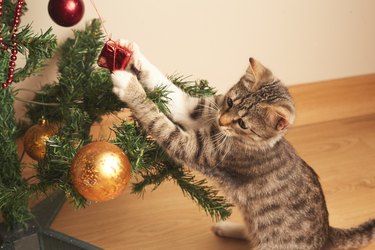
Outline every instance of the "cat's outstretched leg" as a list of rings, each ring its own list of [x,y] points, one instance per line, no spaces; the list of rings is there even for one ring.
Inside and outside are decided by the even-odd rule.
[[[146,58],[140,50],[137,44],[121,38],[118,42],[119,46],[127,48],[133,52],[129,67],[129,70],[136,75],[138,80],[144,88],[151,90],[161,85],[168,92],[168,98],[170,99],[167,105],[169,112],[168,116],[175,122],[187,129],[189,128],[194,129],[200,128],[204,122],[212,122],[216,116],[218,107],[217,100],[213,97],[200,98],[192,97],[187,94],[175,85],[155,66]]]
[[[247,240],[246,234],[246,230],[243,224],[231,222],[229,221],[221,221],[212,226],[212,230],[217,236],[221,237],[234,238],[234,239]]]
[[[131,110],[133,115],[150,136],[157,141],[158,144],[164,148],[167,154],[181,163],[197,170],[205,174],[217,175],[220,170],[214,167],[215,162],[210,159],[218,159],[223,155],[224,145],[216,148],[211,140],[205,140],[212,131],[203,126],[197,131],[183,129],[162,112],[160,112],[155,104],[151,100],[147,98],[146,92],[137,79],[130,71],[116,71],[112,73],[113,91],[122,101],[126,102]],[[207,155],[211,156],[208,160]],[[205,152],[203,154],[203,146]]]
[[[134,42],[124,39],[120,39],[117,43],[122,47],[126,48],[133,52],[132,57],[130,63],[130,69],[137,77],[140,83],[147,89],[152,90],[158,86],[167,86],[175,91],[174,87],[171,81],[152,64],[150,62],[143,54],[140,50],[139,46]]]

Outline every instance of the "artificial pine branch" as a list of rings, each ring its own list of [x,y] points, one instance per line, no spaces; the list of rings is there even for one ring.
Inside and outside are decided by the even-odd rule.
[[[202,79],[193,81],[189,80],[189,76],[184,76],[180,74],[175,74],[173,75],[167,76],[173,83],[185,92],[191,96],[196,97],[205,97],[215,95],[216,91],[213,87],[209,86],[209,84],[207,80]]]
[[[147,89],[145,90],[148,98],[153,101],[161,112],[166,113],[166,114],[170,112],[167,105],[170,100],[170,99],[168,96],[170,92],[167,90],[166,86],[157,86],[151,91],[150,91]]]
[[[17,133],[17,125],[15,120],[14,101],[16,93],[11,86],[0,91],[0,184],[0,209],[3,216],[5,224],[9,227],[14,227],[19,224],[23,224],[28,219],[32,217],[28,207],[28,202],[31,191],[26,181],[22,177],[22,163],[18,158],[16,141]],[[20,27],[20,31],[17,35],[17,46],[20,58],[20,53],[27,59],[24,68],[16,68],[13,80],[17,82],[24,79],[29,76],[38,72],[43,68],[45,60],[51,57],[56,46],[56,40],[55,36],[51,34],[51,29],[39,35],[34,35],[29,24],[23,27]],[[11,43],[11,24],[14,17],[14,13],[16,2],[12,1],[4,1],[3,6],[1,22],[1,33],[4,44],[10,47],[6,50],[0,50],[0,82],[4,82],[7,78],[9,65]],[[23,15],[27,9],[24,5]]]
[[[45,32],[39,35],[36,35],[31,32],[31,25],[25,26],[17,36],[19,51],[26,56],[26,62],[24,67],[19,69],[15,71],[15,75],[14,82],[18,82],[23,80],[27,77],[40,73],[45,66],[45,60],[51,57],[55,50],[57,45],[55,35],[52,34],[52,29],[50,28]]]
[[[53,122],[63,122],[70,114],[72,108],[79,109],[86,113],[91,120],[84,127],[88,132],[92,123],[99,120],[103,115],[121,110],[125,106],[112,92],[112,83],[110,79],[110,73],[106,70],[96,66],[97,57],[104,44],[104,36],[100,29],[101,25],[99,20],[95,19],[82,30],[74,30],[74,37],[66,40],[59,49],[58,72],[58,81],[52,84],[45,85],[35,96],[34,101],[45,103],[59,103],[56,106],[28,105],[28,109],[27,114],[35,124],[42,114]]]
[[[56,136],[52,137],[47,144],[47,152],[44,158],[36,166],[38,183],[33,186],[35,192],[45,192],[50,189],[58,189],[63,191],[71,200],[77,208],[85,207],[87,204],[87,200],[79,194],[71,184],[70,173],[70,168],[72,161],[80,148],[83,146],[84,141],[79,138],[74,138],[74,133],[70,133],[66,130],[65,132],[61,132]]]
[[[137,124],[135,121],[128,121],[124,120],[120,125],[114,126],[113,130],[116,136],[114,143],[118,146],[123,149],[129,160],[131,164],[132,172],[136,173],[149,170],[151,165],[152,166],[158,162],[165,158],[165,152],[149,137],[145,133]]]
[[[172,177],[175,181],[180,187],[183,193],[189,197],[201,206],[205,211],[208,214],[215,220],[224,220],[231,215],[231,209],[232,205],[226,202],[225,198],[218,195],[218,191],[212,187],[207,185],[208,183],[206,179],[196,180],[194,175],[192,175],[190,171],[182,168],[174,169],[176,171],[172,171]]]
[[[0,146],[0,209],[3,215],[5,223],[9,228],[20,223],[23,223],[25,219],[30,218],[30,213],[28,210],[28,193],[25,189],[25,183],[21,175],[21,163],[19,162],[17,153],[16,136],[17,131],[15,117],[13,92],[11,88],[8,88],[0,91]]]
[[[17,34],[17,48],[19,53],[23,55],[26,59],[24,67],[15,69],[13,82],[17,83],[32,75],[39,73],[45,65],[45,60],[51,57],[57,45],[55,35],[52,34],[52,30],[51,28],[46,31],[38,35],[33,33],[30,23],[25,26],[20,28],[20,30]],[[11,38],[11,25],[14,15],[14,11],[16,3],[12,3],[11,1],[5,1],[3,13],[4,13],[3,20],[4,25],[1,32],[4,43],[11,48],[14,45],[10,44]],[[2,83],[7,76],[8,72],[7,72],[10,55],[11,57],[10,49],[6,50],[0,50],[0,79]],[[23,13],[28,9],[25,6]]]

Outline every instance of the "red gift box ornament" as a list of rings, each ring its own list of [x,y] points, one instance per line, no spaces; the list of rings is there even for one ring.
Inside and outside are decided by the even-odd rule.
[[[127,66],[128,65],[132,55],[132,51],[118,45],[114,42],[115,41],[110,40],[105,43],[105,44],[100,54],[97,62],[100,67],[106,68],[110,70],[112,72],[116,70],[124,70]]]

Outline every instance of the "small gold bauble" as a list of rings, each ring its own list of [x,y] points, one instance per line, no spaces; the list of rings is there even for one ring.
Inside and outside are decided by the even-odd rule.
[[[49,138],[57,133],[57,126],[48,123],[47,119],[42,118],[38,123],[39,124],[34,125],[27,130],[24,136],[24,149],[27,154],[33,159],[38,161],[43,159],[46,152],[46,142]]]
[[[110,200],[115,198],[121,194],[130,180],[131,172],[130,162],[124,152],[116,145],[106,142],[93,142],[81,148],[73,160],[71,167],[71,179],[74,186],[80,194],[89,200],[98,202]]]

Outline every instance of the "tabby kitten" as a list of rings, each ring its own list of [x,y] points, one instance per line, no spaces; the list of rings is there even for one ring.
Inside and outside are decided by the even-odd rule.
[[[215,180],[224,190],[227,196],[243,213],[244,225],[227,222],[218,223],[213,228],[215,233],[220,236],[249,239],[251,249],[264,250],[297,250],[342,248],[340,249],[356,248],[366,244],[375,237],[375,220],[371,220],[355,228],[344,230],[330,227],[325,200],[317,175],[311,167],[298,156],[294,149],[282,136],[295,119],[295,107],[286,87],[269,70],[256,60],[250,58],[250,63],[245,73],[226,95],[203,98],[190,97],[174,85],[153,65],[141,53],[137,45],[121,39],[119,45],[134,51],[131,67],[133,73],[126,71],[115,71],[112,76],[114,93],[132,109],[133,114],[147,131],[166,151],[174,159],[198,171]],[[170,112],[168,116],[159,111],[152,101],[147,98],[143,87],[151,89],[158,85],[165,85],[171,93],[169,105]]]

